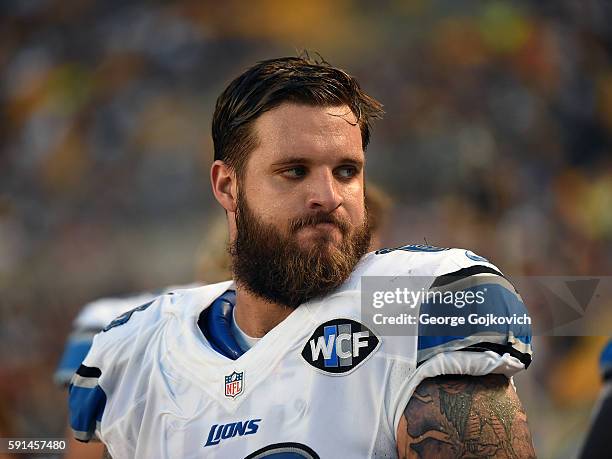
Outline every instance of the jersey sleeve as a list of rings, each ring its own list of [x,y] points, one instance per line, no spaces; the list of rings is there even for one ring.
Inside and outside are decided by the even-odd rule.
[[[109,413],[109,400],[117,395],[120,388],[123,392],[129,384],[128,370],[133,373],[136,368],[143,368],[143,346],[146,346],[147,338],[154,330],[160,319],[160,305],[163,301],[163,296],[124,313],[109,324],[95,336],[89,352],[76,371],[69,385],[69,398],[70,425],[77,440],[86,442],[100,436],[103,418],[112,423],[112,418],[120,415],[117,409]]]
[[[396,431],[401,416],[414,391],[424,379],[444,375],[463,375],[482,376],[494,373],[510,377],[529,366],[532,360],[531,335],[531,318],[521,297],[507,277],[494,265],[484,258],[464,249],[451,249],[443,253],[433,253],[439,260],[433,260],[426,272],[432,274],[427,293],[420,305],[414,369],[401,383],[389,411],[393,416],[393,424]],[[437,319],[433,324],[431,318]]]
[[[421,366],[436,355],[457,351],[469,352],[475,354],[482,352],[491,352],[501,355],[508,354],[525,368],[529,366],[532,357],[531,342],[531,319],[520,295],[506,277],[493,265],[473,265],[436,277],[429,290],[428,299],[421,304],[417,356],[417,365]],[[432,318],[436,319],[437,323],[432,323]]]

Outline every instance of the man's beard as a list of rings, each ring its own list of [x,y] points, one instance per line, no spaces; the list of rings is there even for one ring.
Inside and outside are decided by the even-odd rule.
[[[330,293],[342,284],[350,275],[358,262],[368,249],[371,237],[371,231],[367,219],[351,233],[351,225],[347,221],[325,212],[313,214],[290,221],[288,235],[284,234],[274,226],[262,222],[249,208],[245,200],[239,193],[236,214],[237,237],[230,245],[234,280],[253,294],[270,302],[296,308],[303,303]],[[300,247],[296,233],[301,229],[319,223],[334,223],[342,235],[341,242],[337,244],[333,242],[331,234],[322,234],[312,238],[307,248]]]

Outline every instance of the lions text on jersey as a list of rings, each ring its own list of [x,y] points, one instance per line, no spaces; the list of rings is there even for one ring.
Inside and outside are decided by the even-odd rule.
[[[501,372],[509,377],[527,366],[531,359],[530,333],[508,326],[505,332],[487,336],[476,330],[470,336],[419,336],[417,331],[400,336],[384,336],[375,327],[365,326],[360,316],[360,286],[362,276],[427,276],[437,285],[448,283],[452,274],[460,285],[463,279],[474,279],[487,272],[490,283],[469,282],[498,293],[479,306],[481,312],[525,313],[524,306],[517,293],[493,265],[465,250],[403,249],[366,254],[348,280],[333,295],[301,305],[245,353],[232,338],[230,329],[234,297],[231,281],[165,295],[131,313],[129,319],[108,327],[94,339],[93,346],[72,381],[70,389],[71,424],[77,438],[86,442],[95,435],[104,442],[113,458],[192,458],[335,457],[340,453],[349,458],[396,457],[396,434],[401,415],[414,390],[423,379],[443,374],[482,375]]]

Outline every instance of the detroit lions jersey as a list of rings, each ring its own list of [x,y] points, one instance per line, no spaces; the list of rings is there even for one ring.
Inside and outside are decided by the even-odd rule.
[[[232,281],[167,294],[126,314],[95,337],[92,348],[73,379],[70,388],[71,425],[77,438],[86,442],[95,435],[104,442],[113,458],[326,458],[341,455],[348,458],[397,457],[396,434],[401,415],[415,388],[426,378],[444,374],[482,375],[501,372],[509,377],[528,365],[531,359],[530,328],[507,326],[493,335],[473,327],[468,332],[452,336],[419,335],[419,325],[408,325],[408,332],[391,337],[372,324],[365,325],[361,312],[361,287],[363,276],[417,276],[426,287],[456,291],[490,291],[489,299],[477,306],[480,313],[524,314],[525,309],[519,295],[498,270],[486,260],[466,250],[409,246],[365,255],[347,281],[331,295],[301,305],[246,352],[233,355],[219,343],[231,339],[227,324]],[[215,336],[205,336],[199,323],[218,306],[221,315],[212,318]],[[460,314],[467,314],[467,308],[457,308]]]

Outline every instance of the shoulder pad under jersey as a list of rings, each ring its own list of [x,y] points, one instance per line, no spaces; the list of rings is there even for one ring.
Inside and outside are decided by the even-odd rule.
[[[463,317],[467,325],[454,328],[432,326],[419,322],[417,363],[421,364],[436,354],[457,350],[483,351],[491,350],[500,354],[508,353],[522,362],[526,368],[532,360],[530,319],[525,319],[528,313],[521,297],[512,284],[497,267],[484,258],[469,250],[457,248],[442,248],[419,245],[408,245],[392,249],[383,249],[368,254],[361,260],[350,281],[355,289],[364,276],[384,276],[394,279],[400,277],[410,278],[410,282],[416,290],[438,292],[420,303],[419,317],[439,316],[445,314]],[[471,320],[480,321],[493,317],[509,318],[509,323],[497,325],[475,323],[470,325]],[[465,298],[479,298],[467,305]]]

